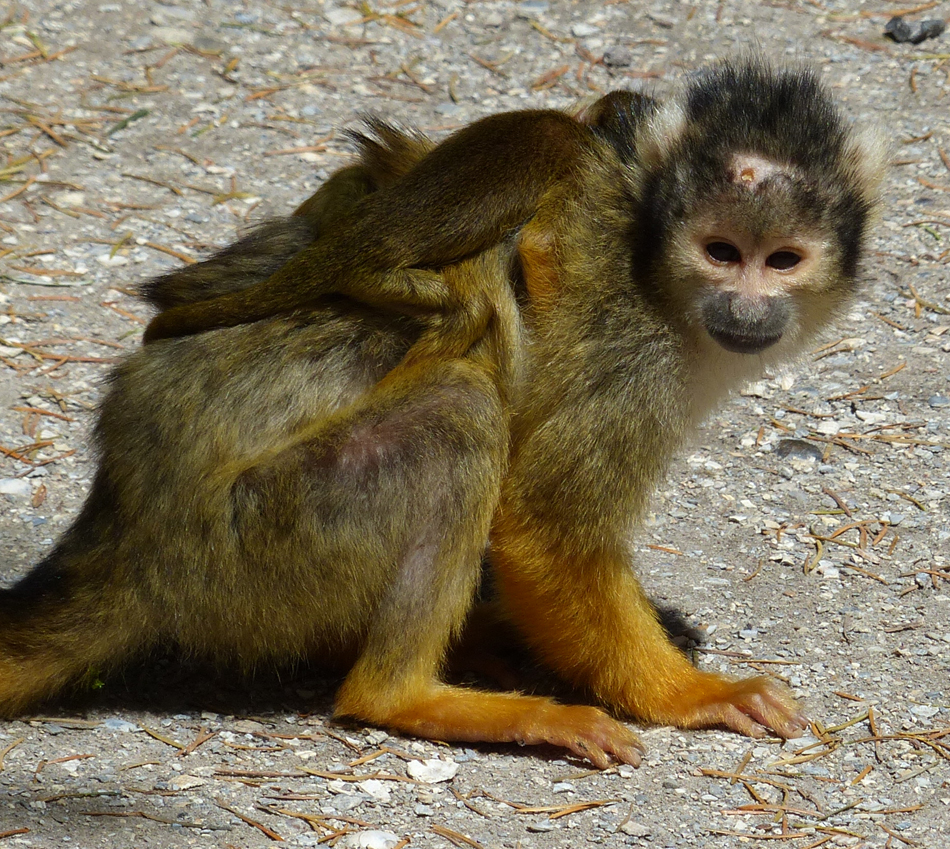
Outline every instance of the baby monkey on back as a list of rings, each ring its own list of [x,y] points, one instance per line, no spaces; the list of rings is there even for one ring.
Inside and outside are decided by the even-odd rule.
[[[613,760],[640,763],[640,742],[615,716],[690,728],[720,726],[751,735],[798,735],[806,721],[790,693],[769,678],[734,680],[694,668],[668,639],[630,567],[630,533],[673,454],[694,426],[738,385],[806,348],[851,294],[885,159],[879,143],[849,127],[813,75],[749,61],[721,64],[693,78],[669,101],[614,91],[574,116],[539,110],[493,115],[437,144],[377,122],[360,142],[361,161],[335,175],[290,218],[270,223],[212,259],[153,281],[146,294],[162,310],[146,331],[147,345],[116,369],[95,432],[101,460],[88,501],[75,524],[34,572],[0,595],[0,712],[10,715],[160,642],[249,668],[306,658],[346,660],[349,671],[336,699],[336,714],[435,739],[555,744],[604,767]],[[601,707],[450,686],[439,680],[446,653],[469,615],[484,556],[493,572],[499,609],[537,658]]]

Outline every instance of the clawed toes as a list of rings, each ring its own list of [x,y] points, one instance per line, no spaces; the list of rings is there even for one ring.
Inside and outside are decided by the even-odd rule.
[[[591,762],[595,768],[603,770],[611,766],[611,760],[603,750],[598,746],[588,741],[578,741],[575,745],[570,747],[573,752],[579,756]]]
[[[805,731],[809,726],[810,722],[807,716],[801,710],[797,710],[794,714],[786,718],[784,722],[775,725],[773,729],[780,737],[787,739],[796,738],[802,736]]]
[[[734,700],[733,709],[737,712],[743,714],[742,718],[732,717],[737,721],[728,723],[735,730],[753,737],[763,736],[769,730],[786,739],[800,736],[808,726],[808,719],[793,697],[782,685],[765,678],[759,678],[739,683],[739,687],[747,691]]]
[[[635,744],[622,745],[624,744],[613,745],[609,749],[609,754],[600,747],[589,742],[580,742],[576,747],[572,747],[575,753],[587,759],[598,769],[606,769],[618,762],[632,766],[638,767],[642,761],[642,755],[645,750],[638,740]]]
[[[644,746],[638,740],[632,745],[621,747],[614,753],[616,758],[621,762],[638,768],[642,761],[642,756],[646,750]]]
[[[611,753],[616,761],[637,767],[641,764],[643,755],[646,751],[646,747],[641,742],[638,737],[625,729],[625,733],[623,741],[615,742],[611,749]]]
[[[646,751],[645,747],[636,735],[622,724],[612,719],[607,719],[611,727],[605,734],[606,740],[602,741],[603,748],[607,750],[615,761],[636,767],[640,765],[643,755]]]
[[[640,765],[645,748],[637,736],[622,724],[597,710],[596,721],[575,738],[572,745],[567,746],[576,754],[588,760],[599,769],[605,769],[618,762],[636,767]]]

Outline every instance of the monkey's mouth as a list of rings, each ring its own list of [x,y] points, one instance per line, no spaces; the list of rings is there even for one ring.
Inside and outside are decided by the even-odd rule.
[[[789,324],[791,310],[787,299],[774,297],[750,297],[731,292],[717,291],[704,296],[701,305],[702,323],[709,335],[727,351],[743,354],[757,354],[777,343],[782,337]]]
[[[731,333],[726,331],[707,328],[710,335],[721,347],[730,352],[744,354],[754,354],[759,353],[777,343],[781,339],[782,333],[765,335],[761,334],[750,335]]]

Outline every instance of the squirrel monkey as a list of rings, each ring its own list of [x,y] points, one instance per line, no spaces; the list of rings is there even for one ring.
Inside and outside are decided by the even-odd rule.
[[[603,768],[613,760],[639,764],[641,743],[614,715],[686,727],[724,726],[746,734],[796,736],[806,723],[794,698],[770,678],[735,680],[697,669],[671,644],[629,566],[629,535],[667,464],[692,427],[737,385],[804,349],[851,295],[885,157],[879,142],[850,128],[812,74],[747,61],[719,65],[694,78],[669,102],[616,91],[573,116],[543,111],[509,113],[480,120],[437,146],[377,123],[362,143],[362,163],[335,176],[291,218],[271,224],[205,263],[159,278],[146,293],[163,310],[150,325],[147,345],[117,368],[95,432],[102,459],[88,501],[73,527],[34,572],[0,595],[0,712],[13,715],[81,678],[90,667],[112,666],[160,641],[249,667],[303,657],[355,657],[336,699],[336,713],[435,740],[554,743]],[[485,550],[505,615],[538,658],[605,708],[450,686],[438,680],[446,651],[469,613]]]

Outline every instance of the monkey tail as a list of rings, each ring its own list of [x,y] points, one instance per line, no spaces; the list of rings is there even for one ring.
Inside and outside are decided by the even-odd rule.
[[[118,589],[113,582],[102,583],[102,569],[94,562],[95,550],[83,545],[74,528],[48,556],[11,588],[0,590],[0,716],[14,716],[70,686],[92,686],[101,672],[143,646],[146,624],[130,599],[131,594]]]

